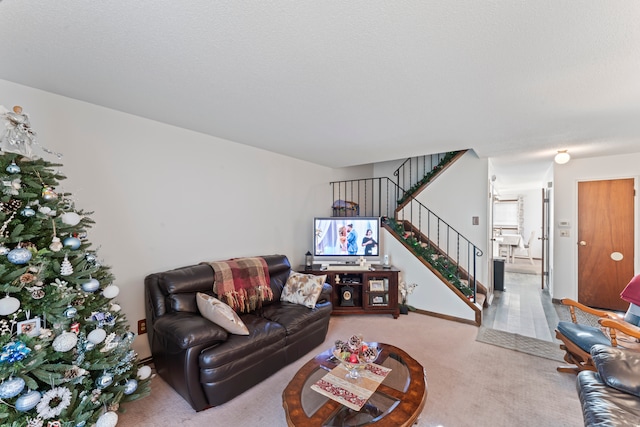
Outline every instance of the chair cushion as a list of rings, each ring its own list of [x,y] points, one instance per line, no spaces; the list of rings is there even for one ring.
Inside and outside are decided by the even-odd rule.
[[[599,328],[581,324],[576,324],[572,322],[564,321],[560,321],[557,327],[558,331],[568,339],[577,345],[583,350],[588,353],[593,345],[597,344],[601,344],[609,346],[611,345],[611,341],[607,338]]]

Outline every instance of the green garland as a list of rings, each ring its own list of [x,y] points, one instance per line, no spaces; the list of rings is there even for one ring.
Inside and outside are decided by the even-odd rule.
[[[414,194],[423,186],[432,180],[446,165],[450,163],[453,159],[461,151],[454,151],[452,152],[447,152],[437,165],[433,167],[433,169],[426,173],[423,178],[408,189],[404,193],[398,200],[398,204],[401,204]]]
[[[403,226],[394,219],[388,217],[385,222],[401,240],[405,242],[416,256],[423,259],[427,262],[443,276],[447,280],[468,298],[474,296],[474,292],[472,288],[462,283],[459,278],[457,266],[446,257],[441,256],[433,247],[429,246],[423,247],[417,239],[412,235],[406,233]]]

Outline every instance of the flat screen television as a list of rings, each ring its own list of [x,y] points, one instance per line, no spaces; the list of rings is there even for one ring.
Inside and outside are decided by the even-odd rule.
[[[315,260],[327,260],[334,259],[338,261],[353,261],[349,257],[353,258],[364,257],[380,257],[380,217],[315,217],[314,222],[314,250],[313,254]]]

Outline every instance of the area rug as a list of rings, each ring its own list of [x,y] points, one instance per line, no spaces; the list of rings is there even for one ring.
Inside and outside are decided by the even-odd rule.
[[[530,263],[529,259],[522,259],[516,258],[513,263],[511,262],[505,262],[504,267],[505,272],[520,273],[524,274],[541,275],[541,260],[537,259],[534,259],[534,264]]]
[[[476,341],[485,343],[501,347],[539,357],[564,362],[564,352],[560,349],[558,344],[551,342],[508,332],[484,327],[480,327],[477,334]]]

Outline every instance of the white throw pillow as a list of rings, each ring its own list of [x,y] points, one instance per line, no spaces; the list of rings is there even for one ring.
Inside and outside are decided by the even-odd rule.
[[[203,293],[198,292],[196,298],[198,308],[202,316],[233,334],[242,335],[249,335],[249,332],[246,326],[233,309],[221,301],[213,297]]]
[[[314,308],[319,297],[327,276],[323,275],[318,276],[311,274],[304,274],[292,271],[285,285],[281,295],[281,301],[289,302],[303,305],[309,308]]]

